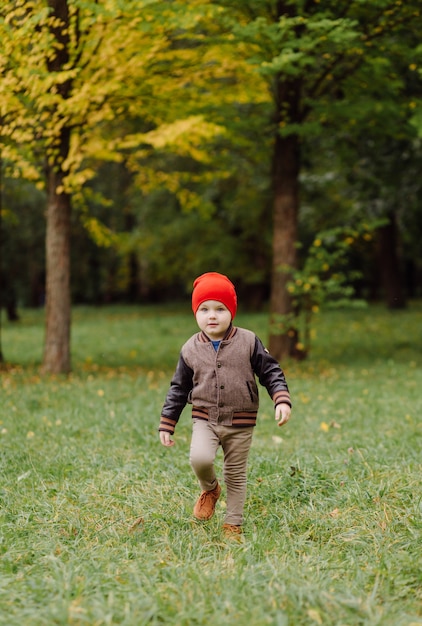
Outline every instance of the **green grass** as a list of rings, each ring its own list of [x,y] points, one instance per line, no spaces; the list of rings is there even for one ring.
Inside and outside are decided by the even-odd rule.
[[[195,523],[190,512],[199,490],[189,465],[190,416],[187,409],[176,432],[176,446],[168,451],[158,444],[157,428],[160,409],[181,343],[196,329],[190,311],[173,313],[166,307],[75,309],[73,320],[72,340],[73,372],[70,377],[41,377],[38,371],[42,356],[43,313],[25,310],[18,325],[3,322],[2,347],[9,366],[0,374],[0,624],[96,626],[114,625],[241,626],[415,626],[422,623],[422,492],[421,488],[422,340],[422,303],[415,303],[406,311],[390,313],[378,306],[361,311],[325,312],[317,320],[312,356],[306,363],[283,363],[294,400],[294,413],[288,425],[277,430],[265,390],[261,395],[261,411],[251,453],[244,543],[224,542],[220,530],[224,512],[224,496],[209,524]],[[267,316],[240,314],[236,322],[254,330],[267,341]]]

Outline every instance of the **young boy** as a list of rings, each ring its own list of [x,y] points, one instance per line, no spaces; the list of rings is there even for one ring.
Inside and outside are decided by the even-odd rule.
[[[190,463],[198,479],[202,492],[194,507],[194,516],[200,520],[208,520],[213,516],[216,504],[221,492],[214,468],[215,457],[219,446],[223,448],[224,460],[223,474],[227,490],[227,506],[223,528],[226,537],[240,535],[246,496],[247,462],[259,405],[258,391],[255,375],[267,390],[275,405],[275,418],[280,427],[290,419],[291,403],[287,383],[278,362],[270,355],[256,335],[251,331],[233,326],[237,305],[236,288],[227,277],[219,273],[211,272],[199,276],[193,283],[192,306],[200,332],[191,337],[182,347],[177,366],[162,411],[159,429],[161,443],[165,446],[173,446],[175,442],[171,439],[181,413],[187,402],[192,404],[193,427],[190,454]]]

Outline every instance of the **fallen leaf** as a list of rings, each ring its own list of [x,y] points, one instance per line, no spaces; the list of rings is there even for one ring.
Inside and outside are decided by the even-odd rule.
[[[138,528],[138,527],[144,523],[144,521],[143,517],[138,517],[131,525],[129,528],[129,532],[132,532]]]
[[[322,624],[322,620],[320,615],[318,611],[314,609],[309,609],[308,612],[308,616],[313,620],[319,624]]]

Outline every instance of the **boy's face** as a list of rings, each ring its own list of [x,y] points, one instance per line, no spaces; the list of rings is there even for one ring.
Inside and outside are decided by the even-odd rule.
[[[231,323],[231,313],[223,303],[213,300],[207,300],[200,305],[195,315],[198,326],[211,340],[217,341],[223,339],[224,336]]]

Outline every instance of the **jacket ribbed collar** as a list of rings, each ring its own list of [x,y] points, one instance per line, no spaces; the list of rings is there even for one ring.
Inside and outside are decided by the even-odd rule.
[[[231,339],[236,334],[237,330],[238,329],[231,324],[227,330],[225,335],[222,340],[223,341],[227,341]],[[198,334],[198,338],[200,342],[205,343],[211,342],[211,340],[206,334],[203,330]]]

